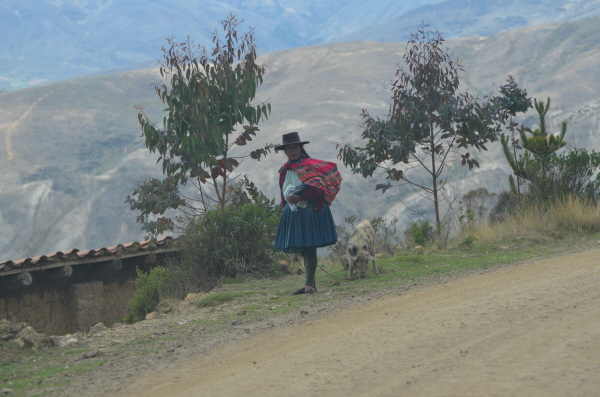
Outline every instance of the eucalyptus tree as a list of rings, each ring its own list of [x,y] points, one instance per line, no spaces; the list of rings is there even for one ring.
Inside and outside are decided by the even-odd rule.
[[[173,38],[166,39],[170,48],[163,48],[163,56],[159,70],[164,82],[154,84],[157,95],[166,106],[165,115],[160,126],[151,121],[141,107],[138,118],[148,151],[159,155],[157,162],[162,164],[163,180],[152,178],[135,188],[126,201],[132,210],[141,211],[137,220],[143,224],[142,228],[153,236],[174,228],[174,221],[163,214],[169,209],[178,209],[191,216],[205,211],[215,206],[223,211],[228,201],[232,190],[232,175],[244,157],[260,158],[270,152],[271,144],[242,156],[232,156],[231,151],[234,145],[244,146],[257,135],[259,122],[268,117],[272,107],[267,103],[254,103],[257,90],[262,83],[265,67],[257,63],[255,39],[251,27],[244,34],[238,31],[241,23],[231,13],[226,20],[221,21],[222,29],[214,33],[212,50],[196,44],[189,38],[181,43]],[[195,197],[184,196],[181,187],[189,183],[195,185]],[[245,180],[252,193],[256,193],[253,183]]]
[[[461,89],[459,73],[464,70],[460,60],[444,49],[444,40],[440,33],[431,31],[423,22],[421,28],[410,36],[403,57],[406,69],[400,67],[396,73],[397,78],[392,84],[392,101],[387,119],[373,118],[365,108],[362,112],[364,130],[361,135],[364,146],[351,146],[348,142],[340,146],[338,157],[354,172],[366,178],[379,171],[385,174],[387,182],[375,186],[384,192],[393,187],[395,182],[412,189],[433,204],[438,240],[441,241],[443,219],[440,213],[440,203],[444,200],[450,201],[446,194],[446,172],[455,160],[471,169],[480,165],[469,149],[487,150],[486,142],[496,141],[508,114],[502,107],[500,97],[480,99]],[[428,176],[424,184],[416,170],[424,170]]]

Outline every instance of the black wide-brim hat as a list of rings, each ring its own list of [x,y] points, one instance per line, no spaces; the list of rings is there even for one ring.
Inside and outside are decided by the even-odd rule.
[[[282,135],[282,142],[284,142],[280,145],[274,147],[276,151],[280,150],[284,150],[287,145],[294,144],[307,144],[311,142],[307,141],[301,141],[299,137],[299,133],[297,132],[290,132],[292,133],[287,133]]]

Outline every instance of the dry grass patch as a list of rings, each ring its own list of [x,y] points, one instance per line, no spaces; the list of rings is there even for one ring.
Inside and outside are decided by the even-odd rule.
[[[517,238],[538,239],[545,240],[549,237],[561,239],[566,237],[570,234],[586,232],[595,232],[600,231],[600,206],[571,197],[548,207],[543,207],[538,204],[531,204],[523,206],[514,213],[506,216],[501,222],[487,223],[473,226],[461,233],[457,240],[462,241],[469,235],[474,236],[478,243],[491,243],[504,241]]]

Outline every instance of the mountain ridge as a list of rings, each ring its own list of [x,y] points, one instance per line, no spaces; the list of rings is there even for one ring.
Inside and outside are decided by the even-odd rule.
[[[23,88],[139,63],[159,59],[166,38],[174,36],[182,40],[189,35],[196,43],[210,46],[213,32],[230,13],[246,21],[245,25],[254,27],[260,53],[332,42],[373,40],[395,42],[405,41],[411,31],[415,31],[422,20],[441,32],[446,39],[476,35],[489,36],[507,30],[538,24],[600,15],[600,0],[509,0],[488,2],[467,0],[415,0],[411,1],[377,0],[336,0],[321,2],[315,0],[229,1],[207,0],[200,3],[195,0],[131,0],[124,2],[113,0],[39,0],[35,2],[5,0],[0,5],[0,66],[0,88],[11,89]]]
[[[144,146],[137,118],[137,106],[142,106],[153,121],[161,120],[163,107],[152,88],[153,79],[160,79],[156,68],[76,79],[0,94],[0,165],[3,171],[0,188],[0,259],[7,260],[76,248],[89,249],[142,239],[144,235],[124,200],[132,189],[149,177],[161,178],[160,168]],[[302,138],[311,142],[306,148],[311,156],[337,162],[335,144],[346,140],[357,145],[361,131],[360,109],[367,108],[373,116],[386,117],[388,109],[391,83],[404,51],[404,43],[344,42],[298,48],[262,55],[259,60],[267,64],[267,74],[256,100],[271,102],[273,111],[268,121],[259,125],[261,131],[248,150],[266,143],[279,143],[282,133],[298,130]],[[461,77],[471,91],[483,95],[496,92],[509,73],[533,96],[539,99],[552,98],[549,123],[551,129],[565,119],[570,123],[566,140],[589,149],[599,146],[599,107],[600,77],[593,72],[600,56],[595,45],[600,38],[600,18],[520,29],[487,38],[448,39],[446,47],[464,60],[465,71]],[[332,209],[336,222],[342,223],[345,216],[355,214],[363,218],[395,214],[404,226],[415,217],[398,200],[397,193],[406,204],[420,204],[419,197],[401,190],[382,194],[373,188],[379,177],[365,180],[339,164],[345,181]],[[475,156],[485,157],[481,169],[471,173],[458,165],[449,176],[451,192],[458,193],[482,187],[497,194],[506,188],[509,169],[497,145],[490,145],[490,151]],[[280,152],[258,162],[246,160],[240,168],[270,197],[278,197],[276,173],[285,158]],[[537,113],[529,112],[522,120],[531,127],[537,124]],[[9,145],[13,154],[11,161],[6,153]]]

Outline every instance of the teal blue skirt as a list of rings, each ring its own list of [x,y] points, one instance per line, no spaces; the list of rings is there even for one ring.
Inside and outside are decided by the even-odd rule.
[[[321,211],[316,211],[310,200],[306,208],[299,208],[293,212],[287,202],[281,216],[275,240],[274,248],[282,250],[287,253],[294,253],[301,252],[308,248],[312,248],[323,247],[335,244],[338,240],[335,225],[328,205],[326,203]]]

